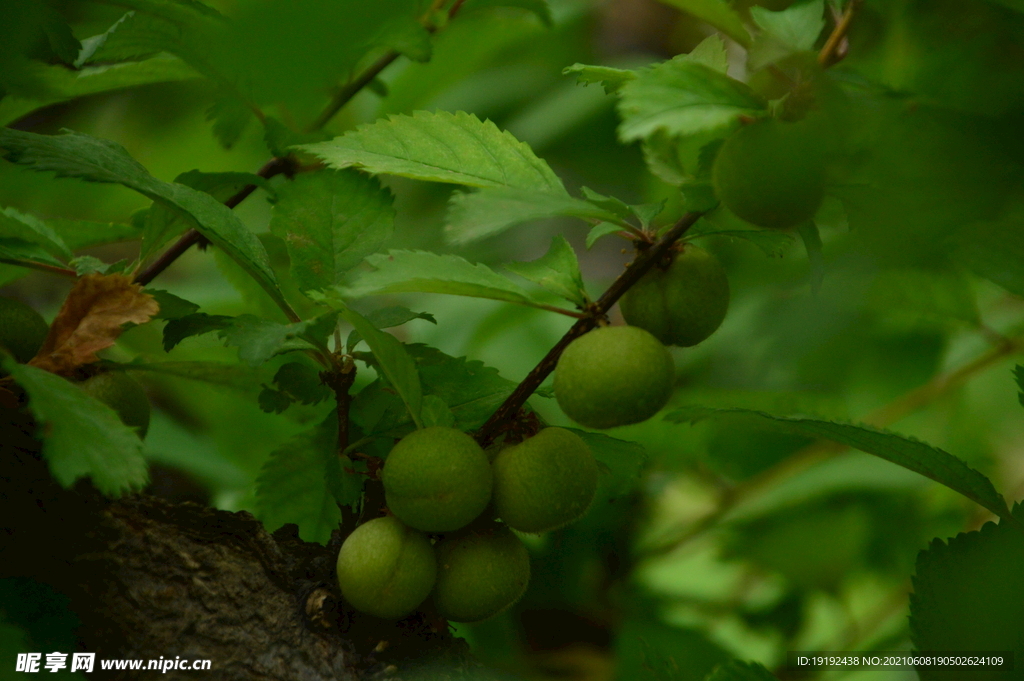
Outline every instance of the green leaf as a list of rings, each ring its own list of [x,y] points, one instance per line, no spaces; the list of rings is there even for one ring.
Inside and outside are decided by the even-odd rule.
[[[209,315],[205,313],[194,313],[169,321],[165,326],[163,332],[163,349],[168,352],[185,339],[194,336],[225,329],[231,325],[235,318],[222,315]]]
[[[8,358],[2,360],[3,367],[28,394],[30,409],[42,426],[43,454],[53,475],[62,486],[69,487],[81,477],[90,477],[98,489],[106,495],[117,495],[143,486],[147,481],[147,469],[142,453],[142,442],[133,430],[124,425],[115,411],[63,378],[32,366],[19,364]]]
[[[11,207],[0,210],[0,238],[7,239],[11,238],[20,239],[40,246],[50,253],[67,258],[72,256],[71,251],[60,236],[48,225],[35,216],[21,212]]]
[[[706,677],[705,681],[777,681],[776,677],[761,664],[751,662],[731,661],[716,667],[714,671]]]
[[[372,174],[390,174],[422,180],[459,184],[477,187],[508,187],[560,194],[565,194],[564,186],[547,164],[536,156],[528,145],[501,131],[490,121],[480,121],[474,114],[461,113],[416,111],[411,115],[397,115],[362,126],[330,141],[296,146],[299,150],[314,154],[331,167],[341,169],[350,167],[361,168]]]
[[[1024,366],[1017,365],[1014,372],[1017,384],[1020,391],[1019,396],[1019,400],[1022,406],[1024,406]]]
[[[734,124],[743,116],[758,117],[766,114],[767,106],[764,100],[746,85],[684,55],[638,72],[637,78],[622,86],[619,110],[622,121],[619,130],[619,136],[623,143],[645,138],[661,130],[671,136],[692,135],[722,130]]]
[[[589,250],[597,240],[605,236],[613,234],[617,234],[623,231],[622,225],[606,222],[601,222],[594,226],[588,233],[586,240],[586,246]]]
[[[634,615],[621,623],[615,645],[616,672],[615,678],[625,681],[703,681],[708,673],[719,664],[729,660],[731,655],[698,630],[667,625],[649,616]]]
[[[763,31],[755,40],[751,47],[749,56],[752,68],[760,68],[792,54],[812,50],[825,25],[824,12],[824,0],[811,0],[810,2],[796,3],[782,11],[774,12],[759,6],[753,6],[750,10],[752,19]]]
[[[702,64],[723,74],[727,72],[729,63],[727,50],[724,41],[720,36],[713,34],[703,40],[686,55],[686,60],[696,63]]]
[[[948,487],[1001,517],[1007,517],[1009,513],[1004,500],[988,478],[953,455],[912,438],[861,424],[841,423],[813,418],[780,416],[754,410],[729,408],[722,409],[693,406],[670,412],[664,419],[676,423],[694,423],[703,419],[734,415],[742,415],[782,431],[810,437],[828,439],[879,457],[922,475]]]
[[[197,312],[199,309],[199,305],[183,299],[166,291],[154,289],[146,289],[145,292],[153,297],[157,302],[160,308],[158,314],[154,317],[158,319],[170,320],[179,319]]]
[[[0,126],[6,126],[32,112],[47,106],[85,96],[162,82],[178,82],[199,78],[200,74],[180,59],[169,55],[159,55],[147,60],[88,67],[75,71],[61,65],[34,65],[33,74],[45,87],[37,96],[9,95],[0,100]]]
[[[1014,521],[1008,518],[997,524],[988,522],[978,531],[962,533],[946,542],[936,538],[926,551],[919,553],[910,602],[910,622],[911,636],[916,650],[954,653],[958,651],[1012,651],[1015,669],[986,670],[984,674],[959,671],[941,673],[941,668],[922,666],[917,669],[922,681],[944,679],[988,679],[1009,681],[1020,677],[1019,664],[1024,657],[1024,583],[1020,578],[1020,565],[1024,564],[1024,535],[1021,524],[1024,519],[1024,506],[1017,504],[1013,512]]]
[[[315,319],[289,324],[282,324],[246,314],[235,317],[229,325],[220,331],[220,336],[225,339],[225,345],[239,347],[239,359],[252,367],[256,367],[278,354],[298,350],[307,350],[316,347],[308,339],[323,341],[316,335],[322,333],[323,328],[333,329],[335,316],[332,312]]]
[[[638,487],[643,469],[648,459],[647,453],[643,446],[637,443],[618,439],[603,434],[573,429],[569,429],[581,437],[591,450],[597,460],[605,469],[606,475],[602,477],[602,485],[606,489],[605,496],[609,499],[616,499],[631,493]]]
[[[771,230],[749,229],[745,230],[729,229],[715,229],[712,222],[701,220],[696,227],[701,229],[692,228],[687,234],[686,240],[708,236],[718,236],[745,240],[757,246],[769,257],[782,257],[795,241],[793,236],[789,233],[777,230]]]
[[[463,4],[460,14],[464,16],[468,12],[494,7],[512,7],[521,8],[535,14],[546,27],[553,27],[553,19],[549,3],[545,0],[468,0]]]
[[[202,361],[156,362],[135,361],[131,363],[116,365],[119,370],[149,372],[208,383],[247,392],[255,392],[259,387],[259,377],[250,370],[235,364]]]
[[[513,226],[525,222],[559,216],[576,217],[588,220],[621,221],[619,216],[589,202],[566,195],[507,188],[492,188],[470,193],[455,192],[450,200],[445,233],[451,242],[461,244],[496,235]]]
[[[20,265],[24,263],[36,263],[58,267],[66,267],[65,263],[55,258],[41,246],[21,239],[11,238],[0,238],[0,260],[9,264]]]
[[[252,109],[233,92],[228,91],[220,95],[217,99],[206,111],[206,120],[212,123],[212,131],[216,139],[224,149],[231,149],[238,142],[248,125],[254,117]]]
[[[584,308],[589,301],[583,282],[576,254],[566,239],[560,235],[553,237],[550,248],[544,256],[534,261],[509,263],[503,267],[508,270],[538,284],[547,290],[570,301],[580,308]]]
[[[597,65],[587,65],[580,63],[576,63],[563,69],[563,75],[570,75],[575,74],[577,78],[577,84],[589,85],[595,83],[600,83],[608,95],[618,92],[624,84],[635,79],[636,71]]]
[[[182,185],[162,182],[152,176],[119,145],[113,142],[70,131],[58,136],[48,136],[8,129],[0,130],[0,148],[6,149],[8,159],[39,171],[52,171],[59,177],[71,177],[97,182],[121,184],[154,200],[163,202],[184,214],[199,232],[227,254],[263,287],[275,302],[284,307],[289,307],[279,288],[264,247],[253,233],[246,228],[232,211],[209,195]]]
[[[343,310],[341,314],[360,334],[370,348],[383,375],[402,399],[413,421],[418,427],[422,427],[421,414],[423,395],[421,382],[416,363],[403,344],[390,334],[377,329],[366,318],[351,310]]]
[[[129,224],[57,218],[47,219],[47,224],[60,236],[69,249],[74,251],[99,245],[137,239],[141,236],[140,231],[136,226]]]
[[[675,7],[696,17],[721,31],[744,47],[748,47],[750,43],[750,37],[738,13],[724,0],[660,0],[665,4]]]
[[[423,401],[422,416],[423,426],[426,427],[438,426],[451,428],[455,426],[456,420],[454,414],[443,400],[435,395],[425,395]]]
[[[372,311],[363,316],[377,329],[384,329],[399,326],[415,319],[422,319],[437,325],[436,318],[428,313],[417,313],[403,306],[390,306]],[[354,330],[349,334],[346,345],[350,353],[362,338],[358,331]]]
[[[291,263],[292,275],[302,290],[321,290],[339,284],[345,275],[368,255],[379,250],[393,233],[395,213],[391,194],[374,179],[352,170],[342,171],[326,171],[302,174],[281,188],[269,229],[286,242]]]
[[[376,270],[362,274],[348,287],[341,289],[342,294],[349,297],[360,297],[366,295],[405,292],[417,292],[440,293],[493,299],[527,305],[536,305],[527,292],[510,280],[498,274],[483,264],[473,264],[456,255],[443,255],[422,251],[402,251],[394,250],[384,254],[370,255],[365,261]]]
[[[336,498],[330,481],[357,477],[341,468],[345,459],[337,455],[337,417],[332,414],[321,424],[292,438],[271,453],[256,481],[256,497],[257,515],[268,530],[272,531],[287,523],[296,523],[299,528],[299,536],[304,540],[326,544],[341,518]]]
[[[316,404],[323,401],[331,396],[331,391],[321,380],[318,370],[308,363],[290,362],[281,366],[275,374],[273,381],[281,391],[287,394],[295,401],[305,404]]]

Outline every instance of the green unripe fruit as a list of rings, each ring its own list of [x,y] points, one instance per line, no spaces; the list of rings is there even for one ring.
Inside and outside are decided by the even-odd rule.
[[[743,127],[723,144],[713,166],[713,184],[717,195],[724,205],[740,218],[759,226],[773,228],[789,228],[812,218],[824,196],[824,165],[820,139],[807,124],[785,123],[770,119]]]
[[[458,622],[474,622],[483,620],[497,614],[517,601],[525,591],[530,578],[530,562],[527,550],[520,540],[504,525],[495,525],[486,530],[444,540],[436,546],[438,566],[437,580],[433,597],[438,613],[446,619]]]
[[[521,443],[502,449],[494,461],[494,503],[497,514],[508,526],[523,532],[538,533],[558,528],[576,520],[586,512],[594,498],[598,481],[598,466],[591,451],[580,437],[565,428],[549,427]]]
[[[35,357],[42,345],[48,333],[48,326],[40,314],[29,306],[19,301],[0,297],[0,345],[8,350],[19,363],[25,363]]]
[[[398,619],[411,613],[426,599],[434,585],[437,571],[436,556],[428,538],[422,533],[408,527],[392,515],[368,521],[354,530],[344,542],[338,555],[337,572],[339,585],[345,599],[357,610],[385,619]]]
[[[729,283],[724,269],[718,260],[709,252],[691,244],[685,244],[681,253],[677,255],[667,270],[655,267],[623,296],[620,305],[624,319],[629,324],[649,331],[664,344],[688,347],[702,342],[718,328],[726,316],[730,297]]]
[[[492,469],[483,449],[467,434],[452,428],[434,426],[415,431],[404,438],[393,448],[386,459],[381,478],[384,486],[387,506],[400,520],[414,528],[428,532],[446,532],[462,528],[477,517],[489,503],[492,489]]]
[[[674,363],[667,349],[649,332],[632,325],[598,328],[573,341],[562,354],[555,371],[554,390],[559,405],[565,414],[581,425],[601,429],[641,422],[651,417],[667,403],[672,391],[674,376]]]
[[[82,389],[93,397],[111,407],[118,415],[125,425],[135,429],[140,438],[145,438],[150,420],[150,405],[144,389],[139,383],[124,372],[118,371],[111,371],[96,375],[79,384]]]

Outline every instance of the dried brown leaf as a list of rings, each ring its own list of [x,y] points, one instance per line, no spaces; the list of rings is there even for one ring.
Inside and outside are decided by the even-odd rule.
[[[159,304],[128,276],[121,274],[89,274],[79,279],[52,323],[47,337],[37,356],[28,363],[56,374],[68,375],[79,366],[97,361],[97,352],[113,345],[122,332],[125,323],[143,324],[159,311]]]

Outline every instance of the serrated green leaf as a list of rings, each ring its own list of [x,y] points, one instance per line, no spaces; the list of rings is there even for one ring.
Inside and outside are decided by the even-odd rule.
[[[576,63],[563,69],[563,75],[576,75],[577,83],[586,85],[600,83],[608,95],[618,92],[624,84],[636,78],[636,71],[597,65],[588,65],[580,63]]]
[[[231,149],[238,142],[248,125],[254,117],[252,109],[232,91],[221,94],[218,98],[206,111],[206,120],[213,123],[212,130],[215,137],[224,149]]]
[[[739,15],[726,0],[659,0],[663,3],[677,8],[692,15],[718,29],[744,47],[750,46],[750,37]]]
[[[309,364],[297,362],[290,362],[281,366],[276,373],[273,380],[274,384],[278,386],[279,390],[292,400],[304,404],[316,404],[323,401],[331,396],[331,390],[323,383],[317,370]]]
[[[357,477],[342,469],[342,460],[337,454],[337,418],[333,414],[321,424],[292,438],[270,454],[256,482],[256,496],[257,514],[268,530],[272,531],[287,523],[296,523],[299,528],[299,536],[304,540],[327,544],[341,517],[331,482]]]
[[[247,392],[255,392],[260,386],[258,375],[246,368],[235,364],[202,361],[156,362],[135,361],[130,363],[115,365],[122,370],[132,372],[136,371],[149,372],[208,383]]]
[[[825,274],[824,265],[823,246],[817,225],[812,222],[806,222],[797,226],[796,230],[804,245],[810,264],[810,283],[812,295],[817,295],[820,290]]]
[[[704,65],[723,74],[727,72],[729,63],[727,50],[723,40],[720,36],[712,34],[703,40],[686,55],[687,60]]]
[[[598,433],[573,429],[569,429],[582,438],[597,459],[607,470],[607,475],[602,476],[602,485],[606,490],[605,494],[608,499],[615,499],[626,495],[637,489],[644,466],[649,458],[644,447],[638,443],[622,440]]]
[[[72,259],[68,263],[75,271],[79,276],[96,273],[103,274],[110,274],[123,272],[128,264],[128,259],[123,259],[114,263],[106,263],[96,257],[90,256],[81,256]]]
[[[423,394],[420,378],[415,361],[406,350],[404,345],[390,334],[377,329],[366,318],[351,310],[343,310],[341,314],[360,334],[372,351],[378,366],[385,377],[402,399],[413,421],[418,427],[422,427],[421,413]]]
[[[589,250],[596,241],[605,236],[613,234],[618,234],[624,230],[620,225],[607,222],[601,222],[594,226],[588,233],[586,240],[586,246]]]
[[[423,427],[430,427],[437,426],[450,428],[455,427],[456,420],[454,415],[447,405],[443,400],[435,395],[427,395],[423,397],[422,414]]]
[[[166,291],[154,289],[146,289],[145,292],[153,297],[157,302],[160,308],[157,314],[154,318],[159,319],[170,320],[179,319],[197,312],[200,306]]]
[[[333,328],[335,317],[334,312],[315,319],[288,324],[282,324],[246,314],[234,318],[231,323],[220,331],[220,336],[225,339],[225,345],[239,347],[239,359],[253,367],[258,366],[276,355],[297,350],[310,350],[316,348],[307,338],[311,337],[320,341],[328,334],[320,327]],[[186,320],[197,315],[190,315]]]
[[[687,233],[687,239],[709,236],[719,236],[746,240],[758,247],[769,257],[781,257],[795,241],[791,234],[776,230],[741,230],[715,229],[711,227],[711,223],[702,221],[706,227],[699,231],[691,230],[694,234]]]
[[[706,677],[705,681],[777,681],[776,677],[761,664],[751,662],[731,661],[719,666],[710,674]]]
[[[364,316],[376,329],[384,329],[399,326],[415,319],[422,319],[436,325],[436,318],[431,314],[422,312],[418,313],[403,306],[391,306],[371,311]],[[349,334],[346,345],[350,353],[362,338],[358,331],[354,330]]]
[[[990,280],[1016,295],[1024,297],[1024,229],[1018,220],[1009,220],[1004,222],[976,223],[954,232],[949,239],[950,246],[955,249],[967,267],[975,273]]]
[[[758,117],[767,113],[767,103],[746,85],[702,64],[687,59],[685,55],[639,71],[636,79],[623,85],[618,109],[622,120],[619,130],[619,136],[623,143],[645,138],[659,131],[672,136],[685,136],[722,130],[736,123],[741,116]]]
[[[455,192],[450,199],[445,234],[452,243],[461,244],[496,235],[515,225],[526,222],[559,216],[576,217],[589,220],[619,221],[623,218],[590,202],[565,195],[506,188],[492,188],[470,193]]]
[[[45,87],[37,96],[9,95],[0,100],[0,126],[5,126],[40,108],[85,96],[156,83],[184,81],[199,78],[200,74],[179,58],[168,55],[160,55],[147,60],[87,67],[77,71],[58,65],[33,65],[33,74]]]
[[[351,167],[360,168],[372,174],[390,174],[422,180],[459,184],[477,187],[508,187],[560,194],[566,194],[563,184],[546,163],[535,155],[528,145],[515,139],[510,133],[501,131],[491,121],[480,121],[474,114],[461,113],[416,111],[411,115],[397,115],[362,126],[330,141],[296,146],[300,150],[315,155],[331,167],[339,169]]]
[[[751,47],[749,57],[752,68],[757,69],[795,53],[812,50],[825,25],[824,12],[824,0],[812,0],[804,3],[796,3],[784,10],[776,12],[757,6],[751,7],[751,17],[762,30]]]
[[[456,255],[443,255],[422,251],[396,251],[368,256],[366,260],[376,271],[361,274],[350,286],[340,289],[343,295],[350,297],[360,297],[364,295],[404,292],[428,292],[486,298],[528,305],[536,304],[526,291],[507,278],[500,275],[484,265],[471,263]]]
[[[676,423],[692,422],[729,415],[742,415],[781,431],[831,440],[879,457],[924,476],[948,487],[1001,517],[1007,517],[1009,513],[1005,502],[988,478],[953,455],[912,438],[862,424],[840,423],[826,420],[802,417],[778,416],[755,410],[730,408],[726,409],[691,406],[669,412],[664,419]]]
[[[270,231],[285,241],[291,262],[292,275],[302,290],[321,290],[339,284],[345,275],[367,256],[379,250],[393,233],[395,213],[391,194],[374,179],[352,170],[303,173],[281,188],[270,225]]]
[[[11,206],[0,210],[0,238],[8,239],[13,238],[18,239],[39,245],[52,254],[68,258],[72,255],[71,251],[60,236],[47,224],[35,216],[21,212]]]
[[[575,252],[564,237],[558,235],[552,238],[551,246],[545,255],[535,261],[507,263],[504,268],[540,285],[547,290],[570,301],[580,308],[584,308],[589,300],[586,293]]]
[[[163,348],[167,353],[186,338],[228,328],[236,318],[222,315],[209,315],[205,313],[194,313],[168,322],[165,326],[163,332]]]
[[[65,379],[35,367],[16,363],[10,358],[0,358],[3,367],[29,395],[29,408],[42,425],[43,454],[53,475],[62,486],[69,487],[81,477],[89,477],[102,493],[113,496],[142,487],[147,481],[147,468],[142,453],[142,442],[133,430],[123,424],[115,411]]]
[[[1013,652],[1015,669],[989,669],[981,673],[927,666],[916,668],[922,681],[957,679],[987,679],[1006,681],[1019,678],[1019,662],[1024,656],[1024,584],[1020,578],[1019,566],[1024,563],[1024,535],[1021,524],[1024,519],[1024,506],[1017,504],[1012,515],[1016,522],[1008,518],[997,524],[988,522],[978,531],[962,533],[946,542],[936,538],[927,550],[919,553],[910,602],[910,627],[915,650],[956,653],[960,651],[996,651]]]
[[[263,287],[273,300],[283,307],[289,307],[279,288],[265,249],[256,236],[246,228],[231,210],[207,194],[182,185],[162,182],[153,177],[117,143],[74,132],[67,132],[58,136],[49,136],[7,129],[0,131],[0,147],[6,150],[8,159],[36,170],[54,172],[59,177],[72,177],[89,181],[121,184],[156,201],[161,201],[186,215],[197,230],[228,255]]]
[[[21,263],[36,263],[58,267],[65,267],[65,263],[55,258],[41,246],[21,239],[11,238],[0,238],[0,261],[15,265],[28,266]]]

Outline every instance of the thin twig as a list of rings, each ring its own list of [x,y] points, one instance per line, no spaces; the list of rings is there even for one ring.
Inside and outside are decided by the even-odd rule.
[[[861,0],[850,0],[845,11],[826,41],[818,56],[818,62],[824,69],[841,60],[840,47],[846,37],[855,12]]]
[[[37,270],[49,273],[73,278],[78,276],[76,271],[69,269],[42,263],[5,258],[0,258],[0,263]]]
[[[397,51],[391,50],[380,58],[358,77],[339,89],[325,108],[309,126],[306,132],[314,132],[321,129],[364,87],[374,80],[383,70],[397,59],[400,55]]]
[[[196,229],[189,229],[181,238],[165,251],[147,267],[135,277],[135,283],[147,285],[189,249],[194,245],[206,242],[205,238]],[[255,173],[264,179],[268,179],[282,173],[292,173],[295,169],[294,159],[274,157]],[[258,185],[248,184],[223,203],[229,208],[234,208],[254,192]]]
[[[477,440],[484,448],[493,441],[502,426],[516,416],[529,398],[554,369],[562,352],[571,342],[594,328],[598,322],[629,289],[638,282],[693,224],[701,217],[702,213],[692,212],[685,215],[677,222],[653,245],[641,251],[627,268],[589,309],[588,314],[576,322],[514,390],[475,435]]]

